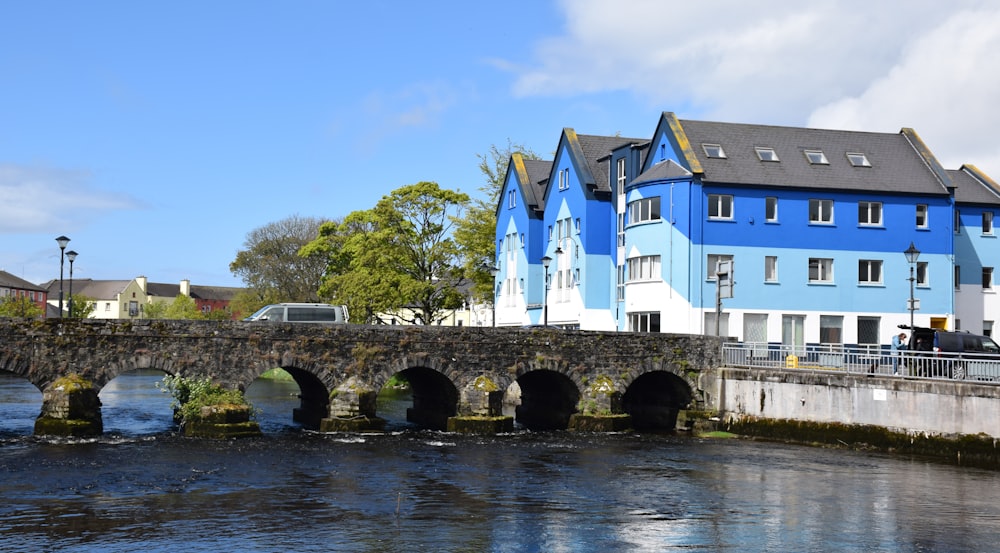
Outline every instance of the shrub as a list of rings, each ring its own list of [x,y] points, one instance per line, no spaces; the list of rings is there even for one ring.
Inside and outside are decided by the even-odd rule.
[[[226,389],[207,378],[187,378],[177,375],[166,375],[161,382],[156,385],[158,389],[173,396],[173,401],[171,406],[182,422],[187,421],[196,421],[200,419],[202,407],[228,405],[245,406],[250,407],[242,391]],[[255,413],[251,407],[251,414]]]

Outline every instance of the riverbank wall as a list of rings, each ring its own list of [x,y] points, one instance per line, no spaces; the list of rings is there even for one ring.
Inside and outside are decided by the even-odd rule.
[[[807,371],[800,372],[726,368],[706,376],[703,389],[710,392],[716,414],[708,425],[734,434],[800,443],[822,444],[933,457],[963,464],[1000,469],[1000,387],[964,381],[909,379],[904,377],[855,375],[835,372]]]

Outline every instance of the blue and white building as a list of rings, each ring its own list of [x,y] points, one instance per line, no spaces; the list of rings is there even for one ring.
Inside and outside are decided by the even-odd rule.
[[[895,133],[875,133],[682,120],[665,111],[649,139],[579,135],[564,128],[552,161],[525,160],[513,155],[497,209],[496,323],[500,325],[547,324],[566,328],[711,334],[718,333],[744,341],[801,345],[809,343],[885,344],[912,316],[916,325],[989,333],[1000,314],[1000,303],[993,292],[993,268],[1000,252],[992,216],[1000,204],[1000,188],[973,165],[946,171],[911,128]],[[717,301],[716,265],[720,261],[733,261],[733,297]],[[912,243],[921,254],[912,265],[903,253]],[[912,283],[915,310],[909,310]]]

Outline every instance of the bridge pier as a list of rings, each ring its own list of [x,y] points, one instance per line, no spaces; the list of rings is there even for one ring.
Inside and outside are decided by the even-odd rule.
[[[71,374],[60,378],[49,384],[43,392],[42,412],[35,422],[34,431],[35,435],[83,437],[100,436],[103,431],[103,423],[101,413],[101,403],[93,383],[75,374]]]
[[[331,392],[328,418],[324,418],[320,421],[319,428],[321,432],[363,432],[380,431],[384,429],[386,421],[376,416],[376,409],[377,391],[372,389],[355,377],[351,377]]]
[[[447,418],[447,431],[454,432],[476,434],[493,434],[513,431],[513,417],[502,415],[504,391],[485,375],[481,375],[460,391],[458,410],[458,415]]]
[[[605,375],[600,375],[587,382],[577,406],[577,412],[569,416],[568,429],[572,430],[596,432],[612,432],[628,430],[632,427],[632,417],[623,412],[622,395],[618,390],[611,378]]]

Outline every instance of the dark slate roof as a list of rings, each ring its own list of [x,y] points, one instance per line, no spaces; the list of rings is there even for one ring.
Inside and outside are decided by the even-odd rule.
[[[243,289],[235,287],[209,286],[191,285],[191,297],[197,299],[230,301]]]
[[[523,183],[525,197],[529,198],[530,203],[529,206],[539,210],[544,209],[544,191],[545,183],[551,171],[552,161],[525,159],[523,160],[529,183]]]
[[[583,135],[577,135],[587,164],[595,180],[595,190],[611,193],[610,156],[612,151],[626,145],[639,145],[649,143],[649,138],[633,138],[609,136]]]
[[[0,288],[5,288],[32,291],[45,291],[45,288],[35,284],[0,269]]]
[[[681,125],[704,172],[702,181],[706,183],[844,190],[872,192],[941,195],[949,194],[946,174],[917,136],[909,128],[897,133],[880,133],[681,120]],[[814,149],[824,152],[829,165],[812,165],[805,156],[804,151]],[[769,147],[774,149],[780,161],[775,162],[760,161],[754,147]],[[702,144],[720,144],[727,157],[723,159],[706,157]],[[853,167],[846,157],[846,153],[864,153],[872,167]]]
[[[672,160],[668,159],[657,163],[643,173],[629,184],[630,186],[650,181],[668,180],[677,178],[690,177],[692,173]]]
[[[97,300],[114,300],[127,287],[131,280],[107,280],[73,279],[73,294],[83,296]],[[59,280],[54,280],[47,283],[48,291],[50,298],[57,297],[59,289]],[[69,279],[64,279],[64,293],[68,295],[69,291]]]
[[[959,170],[947,170],[956,187],[955,194],[955,201],[959,204],[977,204],[1000,205],[1000,191],[995,188],[995,183],[980,181],[974,169],[964,167]]]

